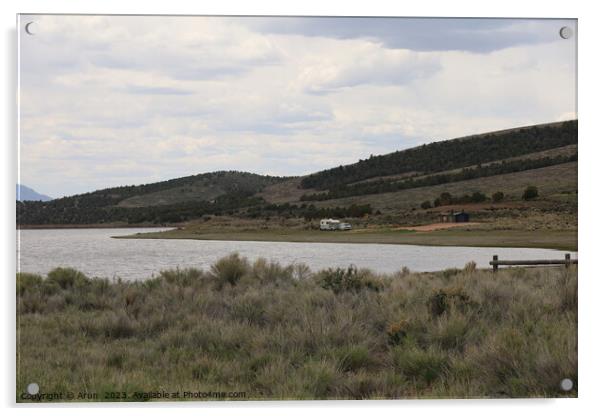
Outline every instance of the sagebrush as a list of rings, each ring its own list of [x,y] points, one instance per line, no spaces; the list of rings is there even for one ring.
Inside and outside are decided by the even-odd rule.
[[[268,399],[542,397],[577,396],[577,273],[575,268],[506,269],[494,274],[471,266],[434,273],[411,273],[406,269],[390,276],[353,268],[312,272],[305,266],[283,266],[266,260],[250,261],[235,254],[219,260],[210,270],[176,269],[139,282],[90,278],[72,269],[55,269],[46,277],[22,273],[17,275],[17,393],[23,392],[33,379],[40,385],[41,391],[85,391],[98,393],[101,401],[104,392],[173,390],[246,392],[246,399]],[[576,387],[567,393],[558,386],[563,378],[572,378]]]

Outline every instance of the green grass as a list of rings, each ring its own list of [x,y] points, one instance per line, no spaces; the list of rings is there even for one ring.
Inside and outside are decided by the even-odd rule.
[[[378,275],[368,270],[330,269],[313,273],[301,265],[286,266],[260,259],[253,263],[236,254],[217,261],[209,270],[181,269],[166,271],[156,277],[133,282],[90,279],[69,269],[57,269],[47,277],[17,274],[17,401],[30,382],[39,383],[41,393],[64,392],[97,394],[76,400],[146,400],[150,397],[134,393],[157,392],[244,392],[244,400],[305,399],[534,397],[575,397],[577,393],[577,272],[575,268],[505,269],[495,273],[468,265],[464,270],[454,269],[433,273],[412,273],[406,269],[392,275]],[[562,392],[558,385],[564,377],[575,381],[575,390]],[[112,397],[110,392],[125,392],[126,398]]]
[[[329,232],[292,228],[283,228],[262,230],[258,229],[241,230],[220,228],[213,229],[209,228],[198,229],[192,228],[186,228],[168,231],[138,234],[116,238],[180,239],[247,241],[295,242],[407,244],[413,245],[446,246],[501,247],[544,248],[577,251],[577,230],[548,230],[544,229],[530,230],[462,229],[452,229],[429,232],[416,232],[405,230],[394,230],[383,228],[341,232]]]

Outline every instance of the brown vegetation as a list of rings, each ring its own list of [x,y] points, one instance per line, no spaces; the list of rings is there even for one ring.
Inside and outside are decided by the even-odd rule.
[[[396,274],[383,276],[364,269],[329,269],[314,273],[301,264],[285,266],[265,260],[250,261],[235,254],[218,261],[210,270],[176,269],[142,281],[91,279],[72,269],[56,269],[46,277],[23,273],[17,275],[18,340],[17,373],[18,401],[25,401],[20,395],[32,380],[40,384],[40,392],[82,391],[99,394],[95,400],[141,400],[136,392],[162,391],[245,391],[245,399],[314,399],[496,397],[556,397],[577,395],[577,272],[575,268],[506,269],[494,274],[468,264],[464,270],[452,269],[434,273],[412,273],[405,268]],[[563,378],[573,379],[576,387],[567,393],[558,386]],[[107,397],[106,392],[126,392],[126,398]]]

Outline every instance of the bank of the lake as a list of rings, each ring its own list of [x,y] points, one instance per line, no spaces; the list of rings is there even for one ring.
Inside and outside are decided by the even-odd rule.
[[[577,251],[577,230],[490,230],[468,229],[452,229],[422,232],[389,229],[385,228],[327,232],[323,231],[291,228],[257,229],[217,228],[196,229],[178,228],[166,231],[141,233],[115,237],[119,238],[152,239],[179,239],[233,241],[299,242],[308,243],[345,243],[368,244],[388,244],[440,246],[489,247],[540,248],[562,250]]]

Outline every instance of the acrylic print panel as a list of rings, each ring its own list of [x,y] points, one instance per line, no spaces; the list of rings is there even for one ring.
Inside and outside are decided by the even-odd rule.
[[[576,69],[577,21],[569,19],[504,19],[19,15],[19,165],[16,206],[18,235],[16,400],[20,402],[353,399],[577,397],[577,148]]]

